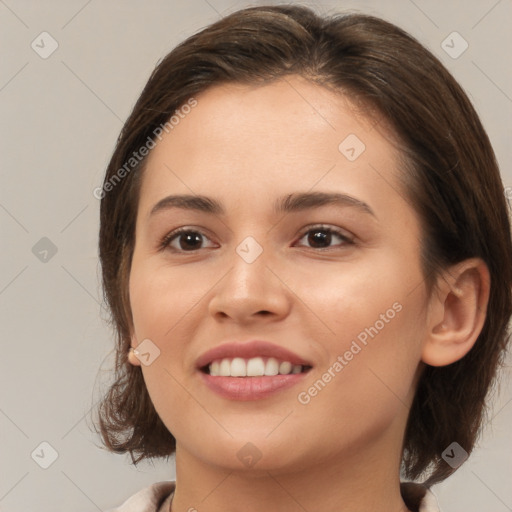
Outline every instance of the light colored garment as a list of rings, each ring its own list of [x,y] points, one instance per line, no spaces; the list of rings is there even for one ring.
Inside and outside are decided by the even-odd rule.
[[[120,506],[106,512],[169,512],[175,486],[175,482],[168,481],[157,483],[140,491],[131,497]],[[441,512],[435,496],[430,490],[426,490],[420,502],[417,502],[418,498],[414,499],[414,495],[419,496],[423,495],[424,489],[418,484],[406,483],[407,489],[402,484],[402,494],[405,502],[412,512]]]
[[[175,482],[167,481],[157,483],[143,489],[132,496],[120,506],[116,508],[105,511],[108,512],[169,512],[175,486]]]

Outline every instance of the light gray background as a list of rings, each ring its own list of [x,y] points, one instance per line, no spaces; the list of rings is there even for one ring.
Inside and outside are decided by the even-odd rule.
[[[97,251],[98,203],[92,192],[100,183],[120,129],[157,61],[179,42],[206,25],[239,8],[260,3],[228,0],[131,1],[69,0],[46,1],[0,0],[2,63],[0,74],[0,107],[2,116],[0,214],[2,242],[0,283],[1,338],[0,465],[0,511],[7,512],[32,510],[80,512],[102,510],[117,505],[138,489],[157,481],[175,478],[172,463],[146,464],[135,470],[126,456],[113,455],[99,448],[99,440],[88,428],[89,409],[97,400],[112,361],[113,338],[102,310]],[[483,120],[500,162],[505,187],[512,187],[510,140],[512,112],[512,78],[510,62],[512,5],[510,0],[455,1],[399,0],[384,2],[370,0],[305,2],[323,12],[353,10],[380,16],[402,26],[439,56],[469,94]],[[512,438],[512,382],[510,364],[502,376],[502,389],[491,408],[492,428],[487,425],[478,448],[456,474],[434,489],[444,512],[512,511]],[[455,60],[444,51],[440,43],[455,30],[470,44],[467,50]],[[44,60],[30,46],[46,30],[58,43],[58,49]],[[42,237],[50,238],[58,253],[42,261],[31,250]],[[54,463],[46,470],[36,463],[50,462],[51,451],[44,447],[32,452],[45,440],[59,453]]]

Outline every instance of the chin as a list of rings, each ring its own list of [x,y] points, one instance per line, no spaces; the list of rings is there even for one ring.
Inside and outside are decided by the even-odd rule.
[[[204,438],[193,443],[195,456],[210,465],[217,466],[229,471],[240,471],[252,473],[258,475],[261,471],[268,477],[268,471],[275,472],[281,470],[288,471],[299,466],[299,455],[291,442],[286,443],[284,439],[277,435],[275,439],[267,438],[268,429],[256,436],[254,429],[248,430],[245,434],[234,435],[233,437],[227,436],[222,439],[212,440],[206,445]]]

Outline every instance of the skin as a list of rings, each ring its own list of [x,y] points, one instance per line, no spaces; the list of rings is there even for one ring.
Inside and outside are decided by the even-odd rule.
[[[129,288],[133,322],[132,347],[149,338],[160,349],[160,356],[142,369],[147,388],[160,417],[177,440],[176,461],[177,486],[171,511],[202,511],[336,511],[357,512],[372,510],[402,512],[407,510],[399,491],[399,467],[405,426],[416,383],[424,364],[443,365],[457,360],[470,350],[483,324],[488,293],[488,273],[482,262],[472,259],[449,270],[429,298],[420,265],[421,230],[417,216],[397,182],[398,165],[391,132],[381,120],[364,116],[342,95],[294,76],[264,86],[230,85],[214,86],[197,97],[198,105],[151,150],[142,183]],[[264,339],[287,348],[313,363],[313,368],[300,384],[258,401],[235,401],[220,397],[204,385],[195,366],[196,359],[206,351],[225,342]],[[375,215],[353,206],[326,205],[302,211],[276,214],[271,210],[275,199],[288,194],[307,191],[341,192],[366,203]],[[297,395],[311,387],[350,347],[353,341],[398,302],[401,309],[307,405],[299,402]],[[154,205],[170,194],[201,194],[218,200],[226,210],[223,215],[172,208],[149,215]],[[182,235],[162,250],[160,240],[181,226],[205,235],[191,252]],[[316,246],[306,231],[319,223],[342,231],[348,242],[333,234],[331,240]],[[246,263],[235,250],[248,235],[254,238],[264,251],[253,263]],[[351,133],[367,146],[357,159],[350,162],[337,147]],[[261,457],[251,468],[243,464],[236,454],[250,441]],[[128,360],[135,365],[142,364],[131,352]]]

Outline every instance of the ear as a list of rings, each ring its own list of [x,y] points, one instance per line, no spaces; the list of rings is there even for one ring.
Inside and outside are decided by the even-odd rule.
[[[138,345],[136,338],[134,334],[132,334],[131,341],[131,347],[128,353],[128,362],[133,365],[136,366],[141,366],[141,362],[137,356],[137,352],[135,347]]]
[[[448,365],[462,358],[470,351],[477,339],[483,327],[485,321],[490,290],[490,276],[487,266],[484,261],[479,258],[472,258],[452,266],[440,276],[430,299],[427,327],[428,331],[422,352],[422,361],[432,366],[443,366]]]

